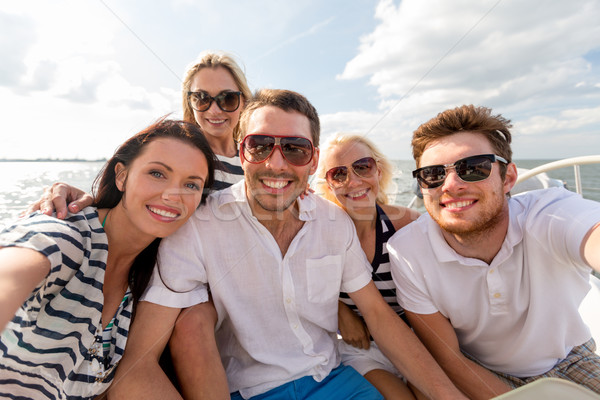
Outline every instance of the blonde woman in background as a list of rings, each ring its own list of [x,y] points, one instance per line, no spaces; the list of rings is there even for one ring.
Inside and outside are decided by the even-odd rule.
[[[188,122],[197,123],[202,129],[213,151],[222,164],[215,172],[215,183],[212,189],[221,190],[241,180],[243,176],[236,139],[239,135],[239,116],[245,105],[251,99],[252,94],[243,71],[231,55],[221,52],[204,52],[199,56],[198,61],[188,67],[182,86],[183,119]]]
[[[319,168],[317,172],[316,192],[341,206],[353,220],[362,248],[373,268],[372,279],[386,301],[402,317],[404,312],[397,302],[395,286],[391,276],[389,260],[385,244],[396,231],[419,217],[419,212],[404,207],[388,204],[388,193],[393,185],[392,181],[393,169],[392,165],[371,141],[360,135],[346,134],[339,134],[322,147]],[[346,293],[341,293],[339,305],[339,330],[342,337],[338,348],[344,364],[353,367],[374,385],[386,399],[410,399],[414,396],[390,361],[382,354],[371,339],[367,326],[352,301]]]

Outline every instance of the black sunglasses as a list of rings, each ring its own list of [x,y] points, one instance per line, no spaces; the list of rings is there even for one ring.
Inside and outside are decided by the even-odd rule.
[[[373,176],[377,169],[375,159],[371,157],[365,157],[353,162],[350,167],[356,176],[363,178],[369,178]],[[338,188],[346,184],[349,178],[349,168],[346,166],[338,166],[328,170],[325,177],[328,183],[331,187]]]
[[[421,188],[426,189],[437,188],[443,184],[447,176],[447,169],[453,168],[460,179],[465,182],[477,182],[487,179],[491,173],[493,163],[497,161],[508,165],[508,160],[493,154],[484,154],[467,157],[459,160],[452,164],[440,165],[432,165],[416,169],[412,173],[413,177],[416,178]]]
[[[287,162],[296,166],[302,166],[306,165],[313,159],[314,149],[312,142],[308,139],[303,137],[283,136],[256,134],[254,135],[247,135],[243,140],[240,147],[245,159],[249,162],[257,164],[263,162],[269,158],[277,146]]]
[[[194,110],[201,112],[207,111],[211,106],[213,101],[215,101],[218,107],[225,112],[232,112],[238,109],[240,105],[240,100],[241,92],[237,91],[224,91],[213,97],[204,91],[193,92],[188,92],[188,97],[190,105]]]

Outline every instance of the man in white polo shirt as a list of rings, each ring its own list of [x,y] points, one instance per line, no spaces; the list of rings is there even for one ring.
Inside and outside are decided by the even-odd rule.
[[[376,342],[403,375],[430,398],[463,398],[413,333],[385,302],[371,280],[367,261],[350,220],[341,209],[311,193],[299,199],[306,188],[309,175],[315,172],[318,160],[319,120],[315,108],[302,96],[291,91],[263,90],[247,105],[241,118],[242,139],[239,150],[246,180],[212,195],[179,232],[160,243],[158,267],[134,319],[128,346],[108,398],[174,398],[178,395],[157,366],[157,360],[167,340],[180,308],[208,304],[208,285],[218,316],[216,340],[233,399],[251,398],[270,399],[381,399],[381,395],[353,368],[341,366],[336,349],[337,314],[339,291],[347,292],[361,311]],[[214,353],[196,351],[208,344],[204,329],[193,330],[184,340],[189,358],[182,361],[181,349],[175,349],[179,361],[194,369]],[[222,367],[219,359],[184,382],[185,392],[196,395],[219,388],[219,381],[209,378]],[[178,324],[187,324],[185,317]],[[221,391],[220,398],[229,396]]]
[[[471,105],[448,110],[419,127],[412,136],[413,154],[418,168],[413,172],[422,190],[427,214],[395,234],[387,243],[399,302],[405,310],[412,327],[456,385],[471,398],[489,398],[544,376],[551,376],[570,379],[600,393],[600,364],[590,332],[578,313],[579,305],[589,289],[589,276],[592,269],[600,270],[600,205],[561,188],[542,190],[512,197],[506,196],[516,182],[517,172],[512,161],[510,122],[499,115],[493,116],[490,109]]]

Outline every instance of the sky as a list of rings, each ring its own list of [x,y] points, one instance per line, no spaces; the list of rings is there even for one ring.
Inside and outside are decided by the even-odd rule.
[[[187,66],[204,50],[220,50],[233,54],[243,67],[252,90],[268,87],[295,90],[305,95],[316,107],[321,117],[323,140],[340,131],[366,134],[392,159],[411,159],[410,141],[413,130],[440,112],[466,103],[485,106],[513,121],[513,151],[515,159],[545,159],[600,154],[600,0],[401,0],[297,0],[292,2],[271,0],[236,1],[174,0],[52,0],[5,1],[0,1],[0,114],[0,158],[76,158],[93,159],[110,157],[119,144],[166,113],[181,118],[181,83]]]

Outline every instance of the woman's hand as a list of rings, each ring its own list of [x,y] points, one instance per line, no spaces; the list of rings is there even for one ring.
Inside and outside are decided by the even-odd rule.
[[[39,200],[29,205],[27,209],[20,216],[28,215],[39,210],[44,214],[50,215],[56,210],[56,217],[63,220],[67,215],[67,204],[69,201],[68,210],[73,213],[77,212],[93,203],[93,199],[91,195],[79,189],[64,183],[54,183],[51,187],[47,187]]]
[[[314,191],[310,186],[310,184],[308,184],[307,187],[304,192],[300,194],[300,198],[302,199],[310,193],[314,193]]]
[[[345,304],[339,301],[338,318],[338,323],[340,334],[345,343],[361,349],[369,349],[370,345],[370,334],[366,325],[360,317]]]

